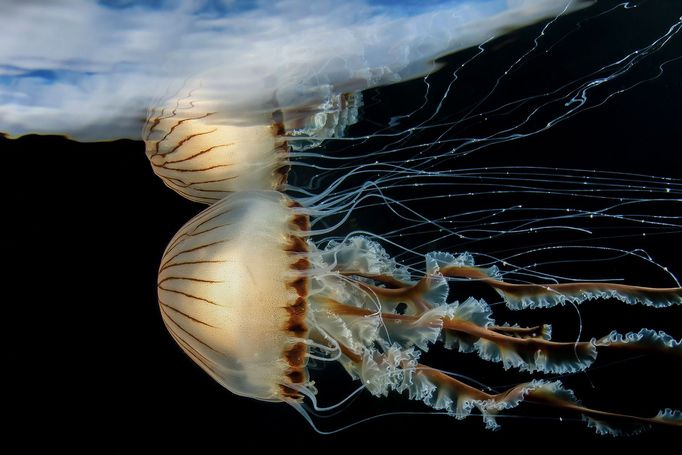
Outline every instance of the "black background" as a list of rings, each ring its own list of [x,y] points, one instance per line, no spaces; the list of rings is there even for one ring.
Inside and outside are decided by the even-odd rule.
[[[557,421],[549,412],[523,408],[518,414],[526,417],[501,419],[502,431],[485,432],[478,416],[459,421],[440,415],[394,416],[374,420],[330,436],[318,436],[296,412],[285,405],[263,403],[231,395],[198,369],[175,345],[163,328],[156,304],[156,270],[165,245],[179,227],[202,208],[170,192],[151,171],[141,142],[125,141],[84,144],[57,137],[28,136],[17,140],[0,139],[5,206],[3,223],[5,372],[10,381],[4,398],[10,444],[19,449],[60,446],[99,449],[136,450],[143,446],[174,449],[189,447],[229,451],[239,441],[255,450],[271,443],[283,450],[315,452],[319,447],[382,447],[390,451],[415,442],[423,452],[435,448],[469,453],[493,451],[536,453],[558,450],[660,448],[679,440],[680,430],[659,429],[633,438],[615,439],[597,436],[578,421]],[[679,141],[682,93],[682,60],[668,64],[663,75],[545,132],[523,140],[491,147],[468,158],[462,165],[485,163],[543,165],[616,170],[682,178],[682,158]],[[574,381],[578,394],[590,404],[648,414],[664,406],[682,407],[678,359],[634,359],[611,365],[607,356],[608,367]],[[585,59],[609,61],[634,46],[616,15],[601,24],[602,28],[579,31],[551,53],[553,65],[585,64]],[[620,323],[663,328],[679,339],[679,310],[656,315],[649,310],[625,309],[618,305],[598,305],[585,315],[601,319],[605,328]],[[460,87],[470,87],[472,97],[490,85],[484,74],[500,74],[494,60],[502,55],[517,55],[540,30],[536,27],[495,42],[490,56],[462,78]],[[394,91],[400,90],[417,100],[423,94],[421,81],[367,92],[365,118],[386,118],[400,102]],[[429,409],[410,406],[398,397],[381,400],[363,395],[344,413],[343,424],[380,411]],[[650,239],[644,246],[679,276],[682,272],[679,234]],[[537,84],[553,84],[552,76],[563,68],[548,68],[546,61],[529,61],[513,85],[503,88],[512,92]],[[682,42],[678,36],[669,45],[666,54],[640,66],[633,80],[651,77],[662,61],[682,55]],[[673,0],[639,18],[654,31],[674,19]],[[465,356],[453,356],[453,369],[475,375],[483,369],[496,368]],[[593,56],[588,55],[599,35],[619,36]],[[450,80],[446,69],[432,83],[443,84]],[[371,126],[365,121],[349,133],[361,134]],[[337,383],[347,383],[351,380],[338,371]],[[447,59],[455,66],[467,53]]]

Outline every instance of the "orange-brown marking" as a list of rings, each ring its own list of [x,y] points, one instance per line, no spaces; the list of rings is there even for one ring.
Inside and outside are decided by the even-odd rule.
[[[307,352],[307,348],[306,344],[302,343],[296,343],[285,352],[285,357],[290,365],[299,365],[304,364]]]
[[[275,147],[274,152],[280,165],[273,171],[273,189],[280,191],[288,180],[288,175],[291,169],[290,165],[285,163],[289,156],[289,147],[288,142],[283,141]],[[285,136],[286,132],[283,122],[283,116],[281,111],[276,111],[273,115],[273,122],[271,126],[272,134],[277,138],[281,138]]]
[[[308,270],[310,267],[310,263],[308,259],[306,258],[301,258],[292,264],[290,266],[291,269],[303,271],[304,270]]]
[[[300,297],[307,297],[307,277],[300,277],[288,283],[287,282],[287,287],[293,288]]]
[[[297,215],[295,215],[292,219],[290,223],[290,225],[297,227],[300,231],[307,232],[309,229],[309,220],[308,216],[301,214]]]
[[[302,237],[292,235],[289,239],[289,244],[284,249],[284,251],[294,253],[306,253],[308,250],[307,245],[305,241]]]
[[[296,277],[286,284],[287,287],[296,290],[297,297],[285,307],[288,317],[283,328],[292,336],[303,339],[308,337],[308,330],[305,321],[307,306],[308,280],[305,272],[310,269],[310,263],[306,257],[301,257],[301,253],[307,253],[308,249],[303,237],[296,235],[290,235],[288,244],[285,248],[292,260],[289,268],[297,272]],[[283,353],[283,357],[290,366],[285,374],[290,384],[302,384],[306,382],[308,375],[305,367],[308,349],[307,345],[303,343],[296,343],[286,347]],[[307,215],[293,215],[289,222],[290,226],[296,226],[302,231],[306,232],[309,221]],[[301,400],[302,396],[299,392],[288,387],[285,383],[280,385],[280,392],[283,397]],[[293,208],[296,203],[292,201],[288,205]]]

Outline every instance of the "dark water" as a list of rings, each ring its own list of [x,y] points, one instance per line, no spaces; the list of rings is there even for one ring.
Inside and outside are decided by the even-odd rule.
[[[311,452],[327,447],[381,447],[382,451],[400,449],[414,442],[422,453],[436,448],[469,453],[496,451],[534,453],[562,450],[653,450],[679,441],[680,431],[660,428],[633,438],[615,439],[597,436],[582,423],[570,420],[558,421],[556,413],[528,406],[513,411],[520,418],[502,418],[500,432],[487,432],[476,415],[461,421],[438,415],[392,416],[374,420],[331,436],[319,436],[288,406],[257,402],[230,394],[197,368],[168,337],[156,307],[156,272],[163,249],[176,230],[202,208],[168,191],[152,173],[141,142],[75,143],[60,137],[29,136],[13,141],[1,139],[6,211],[4,220],[5,296],[6,370],[10,380],[5,411],[11,422],[4,430],[15,448],[60,447],[139,449],[139,444],[160,448],[192,447],[227,452],[240,440],[254,451],[271,442],[284,451]],[[539,166],[603,170],[682,178],[679,134],[682,94],[682,39],[676,35],[664,51],[641,63],[613,83],[594,90],[595,105],[617,91],[640,81],[647,81],[541,133],[492,146],[449,162],[444,169],[484,166]],[[607,16],[599,25],[572,32],[575,20],[556,29],[554,37],[573,33],[544,56],[530,59],[485,101],[495,107],[523,96],[561,85],[654,39],[675,17],[676,2],[665,2],[670,7],[640,15],[638,34],[627,34],[628,22],[618,15]],[[592,371],[563,379],[587,405],[649,416],[665,407],[682,408],[680,361],[675,358],[635,358],[603,355]],[[499,40],[461,76],[455,96],[449,97],[436,121],[453,122],[490,91],[491,85],[539,32],[538,26]],[[664,330],[679,340],[682,313],[677,309],[658,311],[605,302],[581,307],[585,333],[592,335],[649,327]],[[423,102],[425,83],[418,80],[365,93],[364,120],[349,131],[350,136],[369,134],[398,113],[411,112]],[[679,276],[682,272],[681,231],[670,229],[644,239],[606,224],[600,244],[616,248],[645,248],[652,258]],[[526,381],[529,377],[468,356],[436,349],[425,358],[435,365],[497,385]],[[429,411],[397,396],[381,399],[362,395],[339,417],[317,423],[324,429],[336,428],[366,416],[389,411]],[[660,272],[627,261],[565,268],[574,276],[625,276],[630,282],[662,286],[671,285]],[[449,66],[429,79],[431,94],[424,110],[398,127],[419,123],[419,115],[431,115],[452,78],[452,70],[473,55],[474,50],[446,58]],[[533,108],[528,107],[488,122],[469,122],[448,133],[484,136],[516,122]],[[557,309],[523,317],[519,322],[552,321],[558,333],[573,337],[578,322],[575,310]],[[317,373],[330,401],[353,387],[350,379],[333,367]],[[492,252],[506,248],[498,242],[477,242],[467,245],[444,239],[433,248]],[[393,228],[385,217],[360,215],[351,221],[366,230],[383,233]],[[469,209],[478,202],[461,200],[454,207],[426,201],[419,209],[435,215]],[[679,203],[648,207],[657,213],[681,216]],[[442,129],[409,137],[408,141],[434,142]],[[534,244],[567,242],[573,239],[554,233]],[[524,248],[529,237],[504,237],[511,247]],[[379,138],[354,147],[366,153],[382,145]],[[488,289],[452,290],[458,296],[472,292],[494,300]],[[542,119],[557,118],[563,108],[546,106]],[[329,154],[343,151],[348,144],[327,144]],[[600,36],[621,36],[600,46]],[[443,153],[446,149],[434,146],[429,153]],[[518,203],[541,203],[531,197]],[[496,202],[503,205],[511,201],[501,196]],[[299,172],[297,184],[309,177]],[[579,208],[581,201],[563,201]],[[413,247],[426,239],[413,239]]]

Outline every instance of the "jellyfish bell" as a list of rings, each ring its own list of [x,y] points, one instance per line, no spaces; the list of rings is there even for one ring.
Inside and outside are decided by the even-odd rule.
[[[276,192],[239,192],[225,199],[185,225],[168,246],[161,264],[158,285],[160,306],[164,321],[173,337],[188,355],[216,380],[234,393],[264,400],[282,400],[294,391],[288,386],[307,382],[304,365],[306,349],[302,341],[307,338],[305,319],[307,278],[302,272],[308,267],[305,261],[306,244],[302,236],[306,221],[305,216],[297,214],[289,207],[292,201]]]
[[[547,307],[568,302],[579,303],[606,295],[620,298],[627,303],[663,306],[682,304],[682,288],[659,289],[601,283],[579,283],[544,285],[515,285],[505,282],[495,269],[477,267],[470,255],[435,252],[425,256],[425,272],[418,274],[393,260],[376,240],[357,234],[319,248],[312,240],[309,217],[321,215],[319,206],[304,206],[278,191],[244,191],[231,194],[202,212],[180,229],[167,247],[159,270],[158,291],[162,319],[174,340],[195,363],[231,392],[260,400],[289,403],[313,423],[303,404],[308,399],[315,409],[317,392],[307,361],[337,362],[371,394],[378,397],[397,392],[461,419],[477,409],[490,429],[498,426],[495,415],[525,400],[582,414],[598,432],[615,434],[623,430],[622,421],[633,427],[655,424],[682,426],[682,413],[666,409],[653,418],[627,416],[584,407],[559,381],[535,379],[503,391],[488,391],[421,363],[420,354],[442,340],[446,348],[475,353],[483,359],[529,372],[564,373],[588,369],[600,350],[654,352],[678,358],[682,353],[682,343],[661,332],[646,329],[622,335],[615,332],[583,342],[552,342],[550,326],[524,327],[494,322],[492,308],[483,300],[471,297],[462,302],[448,300],[452,279],[477,279],[497,290],[511,309]]]

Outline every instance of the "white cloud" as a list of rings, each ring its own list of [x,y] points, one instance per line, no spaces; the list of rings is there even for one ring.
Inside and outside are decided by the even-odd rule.
[[[116,9],[88,0],[40,2],[10,1],[0,5],[3,27],[0,33],[0,131],[15,135],[32,132],[66,134],[82,140],[99,140],[123,137],[138,139],[145,110],[181,87],[202,85],[202,98],[228,122],[250,121],[254,114],[277,105],[284,108],[317,103],[328,93],[356,90],[414,77],[430,68],[434,57],[475,45],[505,31],[563,12],[569,0],[455,0],[430,5],[427,11],[406,10],[384,1],[380,6],[364,0],[334,1],[298,0],[264,1],[251,8],[239,8],[241,2],[223,2],[226,15],[205,14],[206,1],[170,3],[161,8],[135,7]]]

